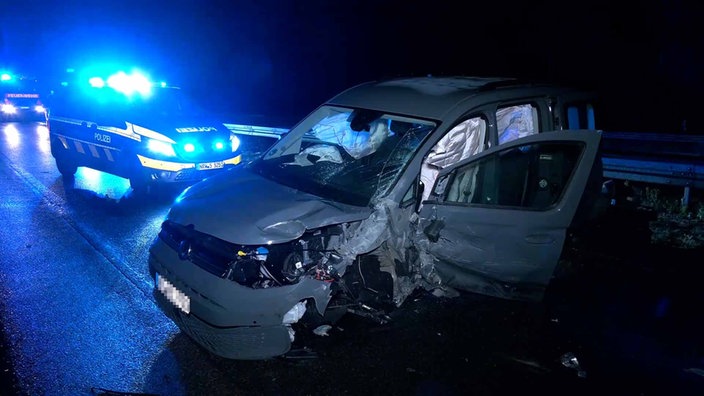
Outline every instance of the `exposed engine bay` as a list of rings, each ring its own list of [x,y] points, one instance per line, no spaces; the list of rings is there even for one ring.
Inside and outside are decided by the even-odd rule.
[[[193,226],[184,226],[168,220],[163,223],[160,238],[177,251],[181,260],[187,260],[221,278],[255,289],[265,289],[295,284],[305,277],[330,284],[331,295],[326,309],[339,313],[342,307],[347,312],[383,322],[386,314],[401,303],[419,284],[420,277],[415,277],[414,286],[399,288],[399,284],[409,285],[412,273],[406,264],[392,258],[386,243],[377,244],[376,240],[383,240],[388,230],[387,221],[381,209],[365,221],[332,225],[306,232],[298,239],[285,243],[257,246],[246,246],[233,244],[195,230]],[[324,316],[326,312],[318,312]]]

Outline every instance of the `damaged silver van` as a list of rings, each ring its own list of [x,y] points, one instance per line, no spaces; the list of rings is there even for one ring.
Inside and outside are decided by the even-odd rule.
[[[176,199],[151,247],[148,267],[155,280],[155,297],[162,311],[196,342],[213,354],[232,359],[263,359],[289,353],[298,330],[316,328],[351,313],[383,321],[416,289],[452,292],[459,290],[511,299],[540,300],[555,271],[571,232],[596,215],[601,204],[600,132],[594,129],[594,100],[590,94],[549,85],[519,83],[511,79],[460,77],[416,77],[367,83],[346,90],[314,110],[256,160],[191,186]]]

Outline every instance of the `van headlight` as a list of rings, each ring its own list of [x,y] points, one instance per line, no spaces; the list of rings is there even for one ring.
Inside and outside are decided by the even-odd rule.
[[[154,139],[148,139],[147,147],[151,152],[159,154],[170,157],[177,156],[174,149],[173,144],[166,142]]]

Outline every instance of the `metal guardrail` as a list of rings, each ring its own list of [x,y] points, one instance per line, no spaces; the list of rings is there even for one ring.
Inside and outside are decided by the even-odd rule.
[[[604,176],[609,179],[624,180],[642,183],[680,187],[684,188],[683,205],[689,203],[691,189],[704,189],[704,135],[688,135],[634,132],[602,132],[602,159]],[[223,124],[232,132],[239,134],[280,139],[289,129],[283,128],[227,123]]]
[[[621,158],[611,157],[605,154],[602,159],[605,177],[632,181],[683,187],[688,187],[700,189],[704,188],[704,165],[693,163],[681,163],[664,160],[660,161],[656,160],[647,160],[635,158]]]
[[[691,189],[704,189],[704,135],[687,135],[648,133],[624,132],[604,132],[602,142],[602,159],[604,176],[608,178],[651,184],[682,187],[684,191],[682,201],[683,205],[689,205]]]
[[[288,132],[288,129],[284,128],[267,127],[263,126],[248,125],[238,124],[224,123],[223,125],[227,128],[233,133],[247,135],[263,137],[269,137],[278,140],[284,133]]]

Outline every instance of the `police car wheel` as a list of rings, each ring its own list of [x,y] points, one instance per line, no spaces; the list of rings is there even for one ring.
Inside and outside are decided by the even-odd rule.
[[[77,165],[72,161],[65,156],[62,152],[58,151],[55,156],[55,160],[58,171],[65,177],[73,177],[77,170]]]
[[[145,193],[149,192],[150,188],[150,184],[148,181],[141,177],[133,177],[129,179],[131,189],[136,192]]]
[[[77,170],[77,166],[69,161],[64,159],[60,159],[56,158],[56,163],[58,171],[62,174],[63,177],[69,178],[74,176]]]
[[[62,174],[63,177],[69,178],[74,176],[77,170],[78,165],[73,161],[69,157],[63,148],[57,141],[53,141],[51,147],[51,152],[54,157],[58,171]]]

